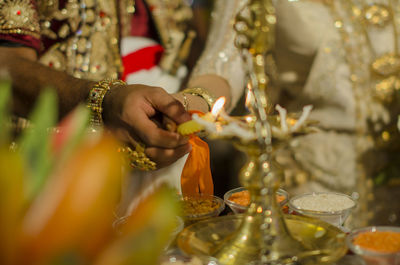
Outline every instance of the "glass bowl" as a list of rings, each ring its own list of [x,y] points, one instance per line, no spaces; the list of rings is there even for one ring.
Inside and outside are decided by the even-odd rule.
[[[182,206],[182,216],[185,222],[185,225],[187,225],[197,221],[209,218],[218,216],[225,208],[225,204],[223,200],[217,196],[201,194],[202,195],[184,196],[181,198]]]
[[[329,223],[338,227],[342,227],[345,221],[351,212],[351,210],[356,207],[357,203],[352,197],[345,194],[332,192],[316,192],[314,193],[309,193],[295,196],[289,200],[289,208],[292,213],[304,215],[319,219]]]
[[[171,234],[168,241],[167,242],[164,249],[166,250],[170,248],[175,246],[176,240],[177,235],[184,229],[184,223],[183,219],[179,216],[175,216],[175,225],[174,229]],[[122,227],[123,227],[130,216],[128,215],[116,219],[112,224],[113,228],[117,235],[122,235]]]
[[[346,238],[346,242],[350,250],[354,253],[362,257],[367,265],[400,265],[400,247],[396,248],[397,250],[393,250],[390,252],[384,252],[384,250],[366,248],[360,245],[355,242],[358,236],[365,233],[372,233],[369,242],[375,242],[379,241],[373,236],[379,235],[376,233],[387,232],[391,232],[398,233],[398,237],[396,237],[397,246],[400,246],[400,227],[384,226],[370,226],[372,227],[367,227],[353,230],[352,232],[348,234]],[[382,238],[378,240],[383,242],[382,246],[387,248],[388,244],[388,238]],[[392,237],[392,243],[394,240]],[[372,234],[375,233],[375,235]]]
[[[230,200],[231,196],[240,192],[248,191],[247,190],[247,189],[243,187],[239,187],[239,188],[232,189],[225,193],[224,198],[225,203],[228,205],[235,214],[242,213],[246,211],[248,207],[245,203],[247,199],[240,203]],[[283,206],[287,204],[288,200],[289,197],[287,192],[282,189],[278,189],[277,194],[282,200],[277,199],[281,206]],[[248,198],[248,201],[250,201],[250,198]]]

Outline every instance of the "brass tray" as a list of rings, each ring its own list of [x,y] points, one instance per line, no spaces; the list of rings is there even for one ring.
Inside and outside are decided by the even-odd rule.
[[[322,264],[335,262],[345,255],[347,251],[345,240],[345,234],[338,228],[317,219],[307,217],[292,215],[285,215],[285,219],[287,226],[293,237],[302,242],[307,248],[309,253],[313,253],[313,262],[310,264]],[[187,227],[177,236],[177,245],[182,251],[189,255],[212,256],[219,246],[233,234],[239,226],[243,217],[241,214],[232,215],[217,217],[201,221]]]

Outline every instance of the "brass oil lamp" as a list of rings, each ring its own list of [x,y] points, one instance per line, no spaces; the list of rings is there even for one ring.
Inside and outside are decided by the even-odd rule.
[[[218,217],[212,220],[194,225],[185,229],[178,239],[178,245],[188,253],[212,255],[223,265],[264,264],[272,265],[285,264],[319,264],[333,261],[345,254],[344,234],[317,221],[297,216],[293,217],[284,215],[277,201],[276,193],[280,185],[282,171],[273,159],[273,151],[278,145],[287,143],[290,138],[296,134],[308,133],[306,126],[292,130],[303,117],[297,119],[290,115],[270,115],[269,110],[273,108],[266,95],[269,79],[265,72],[265,58],[271,55],[274,49],[276,20],[275,9],[271,0],[250,0],[238,14],[234,26],[237,33],[235,43],[241,53],[246,66],[248,78],[248,106],[252,115],[237,118],[225,117],[225,121],[229,124],[229,119],[240,120],[243,128],[251,133],[255,137],[246,138],[238,136],[229,137],[225,134],[218,134],[218,130],[209,137],[228,139],[232,141],[237,148],[247,154],[248,160],[241,170],[239,178],[240,182],[250,193],[250,204],[246,212],[241,216],[233,216]],[[285,118],[284,126],[287,132],[278,137],[274,137],[272,129],[282,122]],[[227,232],[229,225],[235,232]],[[224,121],[215,128],[222,127]]]

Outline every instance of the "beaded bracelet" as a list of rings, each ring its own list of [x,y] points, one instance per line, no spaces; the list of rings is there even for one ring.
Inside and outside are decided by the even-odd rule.
[[[101,126],[103,123],[102,115],[103,111],[103,101],[106,94],[111,88],[112,86],[117,85],[124,85],[126,84],[123,80],[104,79],[95,84],[91,90],[90,89],[89,96],[87,102],[87,106],[91,112],[90,122],[92,126]]]

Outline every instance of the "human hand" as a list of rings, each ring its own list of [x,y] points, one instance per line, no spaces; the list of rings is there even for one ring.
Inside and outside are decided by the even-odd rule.
[[[191,147],[187,138],[182,136],[175,132],[166,130],[162,125],[162,121],[166,118],[168,118],[177,124],[190,120],[190,116],[184,109],[181,103],[175,99],[161,88],[136,84],[134,85],[122,85],[111,89],[104,98],[104,107],[103,116],[104,124],[109,128],[123,141],[133,146],[140,142],[145,144],[145,154],[160,167],[166,166],[172,163],[190,151]]]

